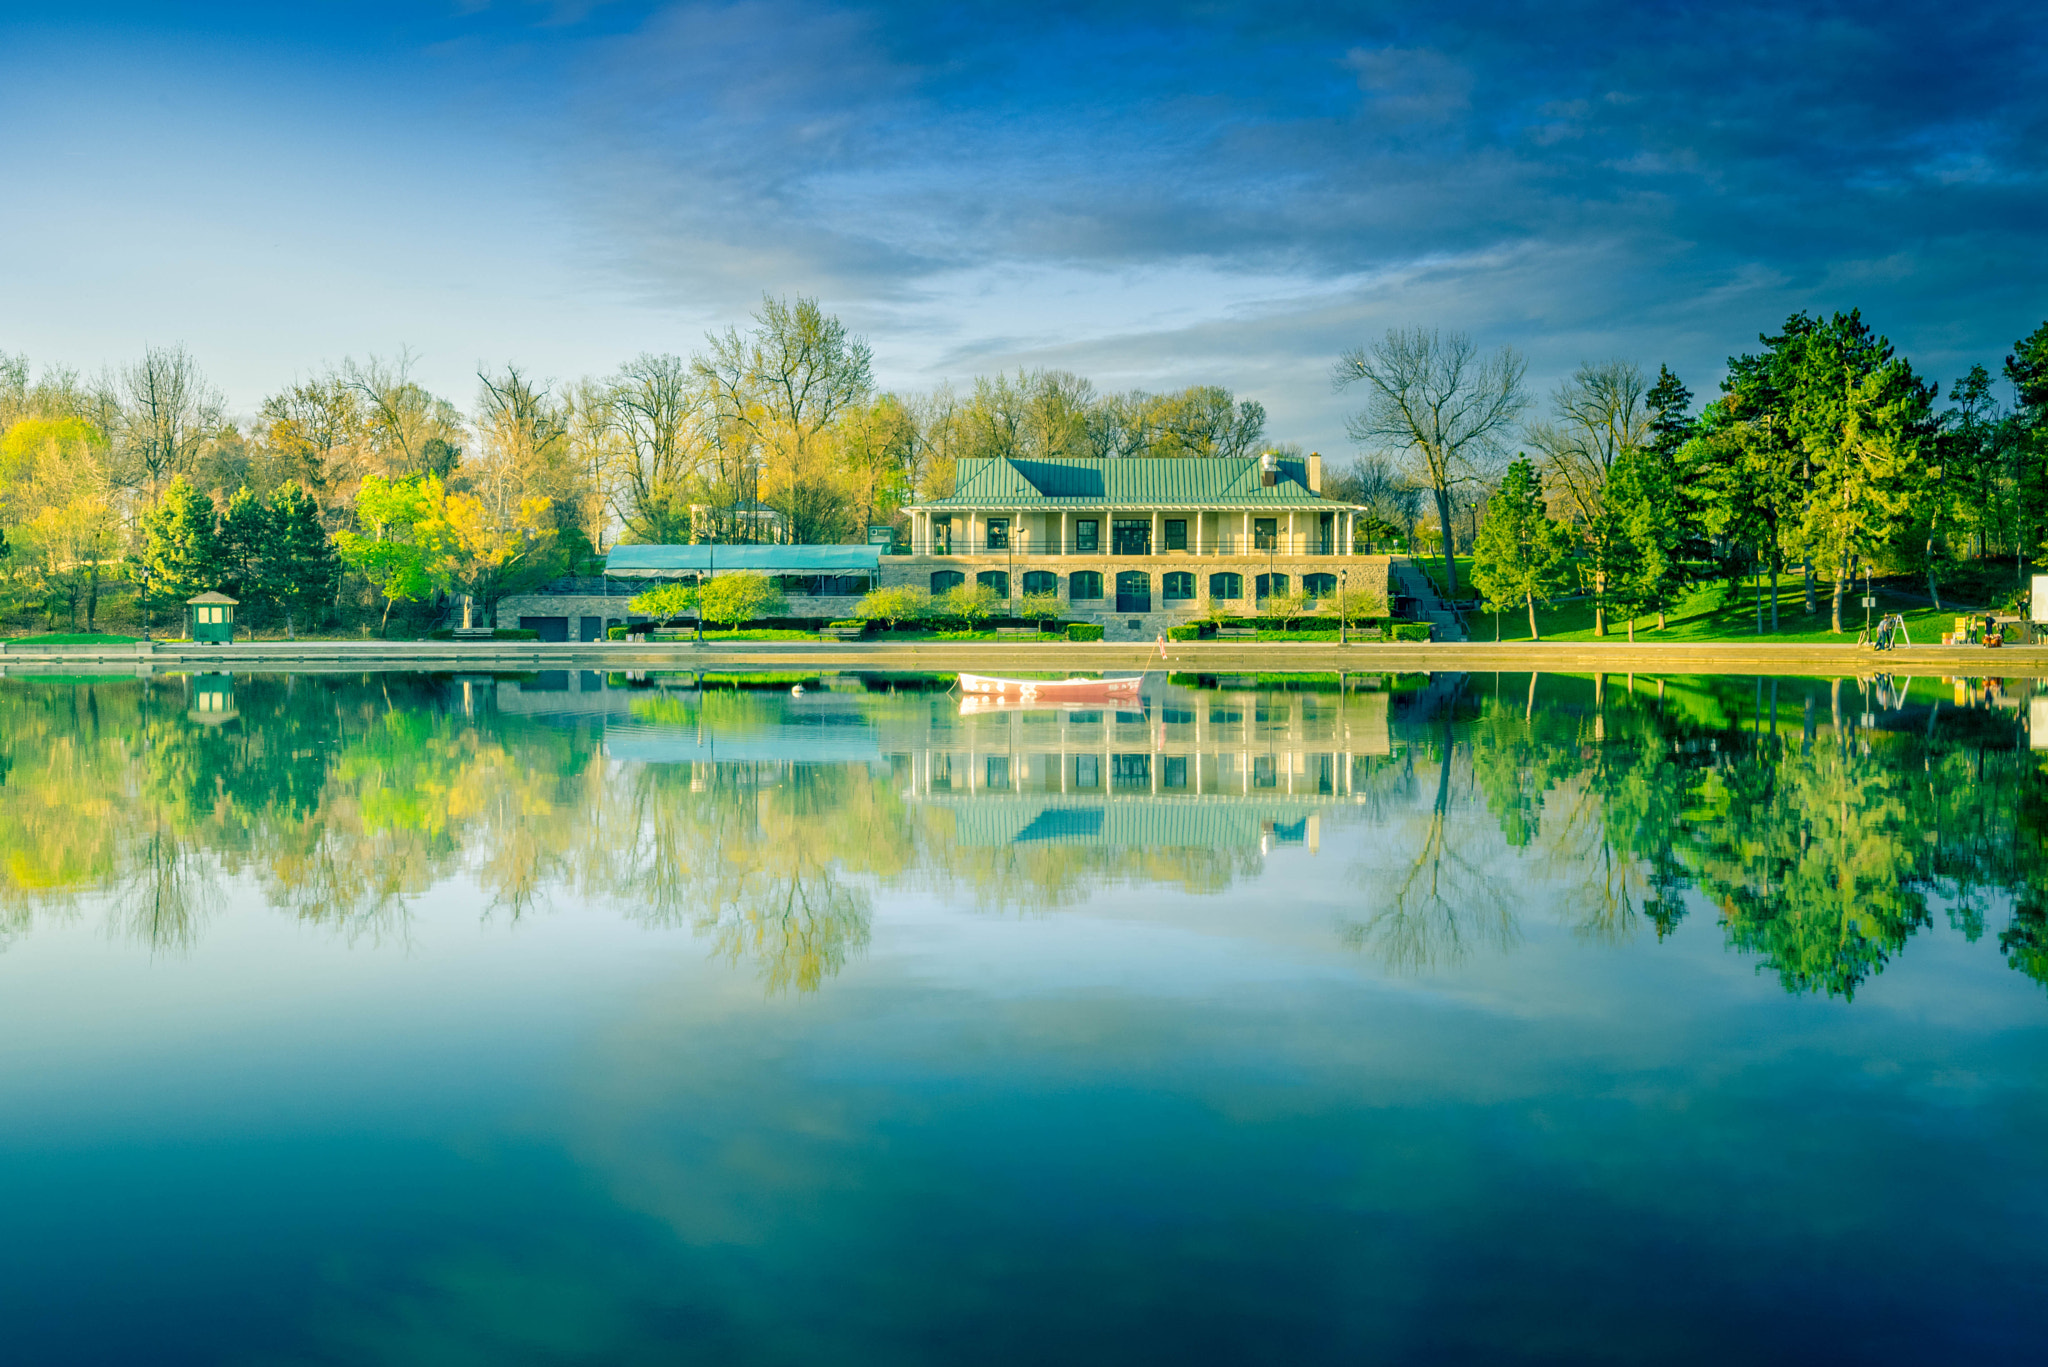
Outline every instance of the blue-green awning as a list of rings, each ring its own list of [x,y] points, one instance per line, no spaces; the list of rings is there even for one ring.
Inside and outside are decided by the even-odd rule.
[[[684,574],[739,572],[798,575],[877,573],[881,547],[861,545],[705,545],[622,545],[614,547],[607,557],[606,575],[630,578],[661,578]]]

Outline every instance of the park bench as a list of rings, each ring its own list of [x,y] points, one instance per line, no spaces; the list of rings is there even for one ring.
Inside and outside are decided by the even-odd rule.
[[[998,639],[1035,639],[1042,634],[1039,627],[999,626],[995,628]]]
[[[820,629],[819,633],[823,638],[839,640],[855,640],[860,639],[866,634],[866,626],[841,627],[837,626],[827,626]]]
[[[1252,627],[1219,627],[1216,632],[1216,639],[1223,640],[1257,640],[1257,629]]]
[[[1383,639],[1383,629],[1378,627],[1368,627],[1366,628],[1351,628],[1350,635],[1355,638],[1362,640],[1378,640]]]
[[[655,628],[648,633],[649,640],[659,642],[674,642],[694,639],[695,627],[677,627],[675,628]]]

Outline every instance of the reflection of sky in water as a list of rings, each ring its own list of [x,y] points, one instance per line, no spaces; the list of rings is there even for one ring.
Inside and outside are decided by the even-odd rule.
[[[1452,833],[1511,914],[1506,932],[1427,967],[1394,967],[1358,934],[1405,875],[1437,790],[1425,745],[1434,719],[1395,698],[1386,766],[1365,803],[1328,803],[1316,846],[1276,842],[1234,860],[1216,893],[1170,864],[1107,863],[1084,831],[1063,845],[1093,887],[1031,906],[977,860],[838,877],[866,896],[867,938],[811,991],[765,990],[761,964],[700,923],[651,921],[568,863],[515,919],[483,857],[442,869],[404,913],[353,934],[280,910],[261,858],[211,878],[195,934],[152,950],[92,895],[48,900],[0,956],[0,1298],[18,1360],[199,1362],[1647,1360],[2023,1360],[2042,1270],[2043,990],[1999,954],[2002,903],[1974,943],[1938,909],[1853,997],[1787,990],[1697,894],[1666,936],[1587,911],[1591,847],[1567,821],[1580,789],[1561,783],[1536,841],[1508,850],[1495,812],[1462,786]],[[963,797],[887,810],[939,842]],[[587,719],[527,741],[496,711],[500,737],[534,769],[548,736],[592,739]],[[827,841],[785,783],[781,838]],[[918,794],[916,764],[861,765],[886,791]],[[886,757],[909,722],[888,705],[869,727]],[[567,787],[536,822],[612,819],[602,808],[562,806]],[[31,782],[18,755],[0,801],[18,801]],[[282,724],[244,688],[243,724]],[[624,787],[641,769],[604,758],[597,772]],[[330,780],[324,812],[364,799]],[[1794,752],[1804,708],[1781,704]],[[1483,747],[1485,715],[1453,718]],[[750,784],[785,782],[755,759]],[[1562,711],[1584,700],[1555,680]]]

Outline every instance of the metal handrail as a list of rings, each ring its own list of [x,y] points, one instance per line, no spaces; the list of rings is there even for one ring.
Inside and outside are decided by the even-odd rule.
[[[910,544],[907,553],[925,556],[999,556],[1021,560],[1080,555],[1097,555],[1112,559],[1155,556],[1203,559],[1226,557],[1247,558],[1266,556],[1336,556],[1341,544],[1337,538],[1304,534],[1243,537],[1235,534],[1206,538],[1198,551],[1191,540],[1185,548],[1152,547],[1149,542],[1144,550],[1116,551],[1109,537],[1101,537],[1091,544],[1063,544],[1061,538],[1009,538],[991,543],[988,539],[959,536]]]

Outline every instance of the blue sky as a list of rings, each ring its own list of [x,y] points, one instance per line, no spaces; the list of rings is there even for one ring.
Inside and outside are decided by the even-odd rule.
[[[515,360],[560,378],[602,372],[641,350],[686,351],[769,292],[814,294],[872,340],[884,382],[908,389],[1010,365],[1068,366],[1111,388],[1219,383],[1267,403],[1274,438],[1348,452],[1329,360],[1392,325],[1439,324],[1524,350],[1542,387],[1584,359],[1668,363],[1707,393],[1725,360],[1793,310],[1857,307],[1945,385],[1974,359],[1993,364],[2048,315],[2048,27],[2038,4],[1242,4],[934,4],[378,3],[0,5],[0,348],[92,369],[166,340],[188,343],[239,409],[325,361],[411,347],[424,381],[466,405],[477,365]]]

